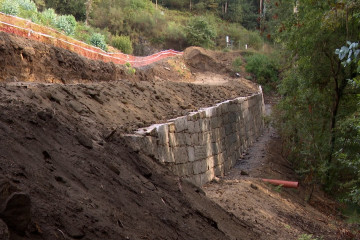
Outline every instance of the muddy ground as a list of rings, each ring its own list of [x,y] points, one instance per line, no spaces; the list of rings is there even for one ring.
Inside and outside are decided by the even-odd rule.
[[[218,184],[210,184],[203,190],[181,180],[152,159],[130,149],[123,141],[122,135],[141,127],[166,120],[221,101],[251,94],[259,89],[255,84],[242,78],[232,78],[231,63],[234,58],[241,57],[241,53],[216,53],[197,48],[189,48],[182,57],[173,58],[135,70],[137,74],[130,74],[126,67],[89,60],[67,51],[0,32],[0,239],[8,239],[8,230],[12,239],[159,239],[295,239],[300,233],[312,233],[333,239],[338,233],[333,221],[337,221],[335,214],[325,215],[303,201],[303,195],[285,190],[279,192],[255,179],[259,177],[297,178],[289,165],[282,169],[276,154],[279,144],[275,135],[262,145],[272,145],[271,150],[254,150],[257,154],[249,156],[249,168],[245,169],[251,177],[238,176],[243,167],[238,167]],[[259,160],[255,155],[268,160]],[[258,189],[250,188],[253,183]],[[259,211],[264,206],[266,211]]]

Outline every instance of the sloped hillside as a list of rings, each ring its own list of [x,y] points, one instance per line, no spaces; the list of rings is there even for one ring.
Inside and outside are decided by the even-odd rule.
[[[189,83],[165,81],[152,70],[152,78],[146,78],[148,69],[139,70],[136,75],[125,80],[115,81],[128,77],[119,66],[84,59],[64,50],[1,33],[0,46],[1,82],[0,89],[0,190],[1,194],[0,233],[5,240],[8,227],[12,239],[257,239],[257,234],[252,231],[252,226],[228,213],[205,197],[203,191],[186,182],[180,180],[162,166],[126,146],[121,135],[138,127],[180,115],[192,110],[241,95],[251,94],[256,86],[246,80],[226,79],[227,83],[223,86],[207,86]],[[161,70],[173,66],[166,61],[154,67]],[[59,56],[66,56],[66,61],[61,62]],[[48,82],[61,82],[73,84],[53,84]],[[78,59],[83,63],[76,68]]]

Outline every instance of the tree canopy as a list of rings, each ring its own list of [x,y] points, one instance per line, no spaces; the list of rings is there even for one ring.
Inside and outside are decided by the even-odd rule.
[[[339,193],[344,199],[359,203],[359,198],[355,199],[355,195],[359,196],[360,182],[360,161],[358,149],[360,149],[359,132],[359,86],[354,79],[358,79],[359,72],[355,70],[355,66],[358,62],[354,54],[357,44],[340,48],[348,42],[359,42],[360,14],[360,3],[356,1],[320,1],[304,0],[297,2],[297,10],[289,17],[289,11],[283,15],[279,15],[281,8],[289,9],[288,1],[279,1],[270,8],[269,17],[276,16],[271,32],[274,38],[289,50],[289,63],[279,90],[283,97],[279,105],[279,126],[285,139],[292,158],[301,171],[313,183],[321,183],[330,191]],[[334,50],[338,49],[349,50],[348,54],[354,57],[347,66],[341,64],[343,53]],[[295,3],[291,8],[295,7]]]

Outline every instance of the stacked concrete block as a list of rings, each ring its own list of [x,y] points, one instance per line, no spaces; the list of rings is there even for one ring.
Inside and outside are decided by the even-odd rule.
[[[192,182],[200,186],[210,181],[216,176],[223,176],[236,162],[261,133],[263,129],[263,125],[264,103],[262,93],[260,88],[260,92],[249,97],[242,97],[220,103],[215,106],[203,109],[185,116],[170,120],[168,123],[155,125],[145,129],[141,129],[134,135],[127,135],[126,138],[131,146],[145,154],[153,157],[163,164],[169,167],[175,174]]]

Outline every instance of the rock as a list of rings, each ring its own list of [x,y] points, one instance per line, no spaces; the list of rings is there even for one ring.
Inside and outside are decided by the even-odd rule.
[[[84,135],[79,133],[79,134],[76,135],[76,138],[81,145],[89,149],[92,149],[93,148],[93,144],[92,140],[87,137]]]
[[[118,175],[120,174],[120,170],[115,166],[116,165],[110,162],[105,162],[105,164],[108,168],[109,169],[113,172]]]
[[[240,174],[243,175],[244,175],[248,176],[249,174],[249,173],[243,170],[241,170]]]
[[[218,183],[220,183],[220,178],[216,177],[214,177],[211,182]]]
[[[75,101],[70,101],[68,104],[68,106],[72,108],[72,109],[78,113],[80,113],[85,110],[84,109],[83,107],[79,102]]]
[[[1,218],[7,223],[8,227],[20,232],[24,232],[27,228],[31,218],[31,202],[30,197],[28,194],[21,192],[17,192],[10,195],[3,206],[0,215]]]
[[[41,111],[37,113],[37,115],[41,120],[46,121],[52,119],[53,117],[52,113],[48,111]]]
[[[0,239],[3,240],[9,240],[10,238],[10,236],[8,228],[5,222],[3,222],[0,218]]]
[[[258,187],[256,185],[252,184],[251,183],[250,187],[256,190],[258,190]]]
[[[66,181],[63,177],[59,176],[56,176],[54,177],[56,181],[64,184],[66,183]]]
[[[82,239],[85,235],[85,234],[81,228],[77,227],[78,226],[71,224],[69,224],[65,226],[65,230],[69,236],[75,239]]]
[[[1,210],[3,205],[5,205],[5,203],[12,193],[16,192],[20,192],[20,190],[8,180],[6,178],[2,177],[0,177],[0,212]]]

